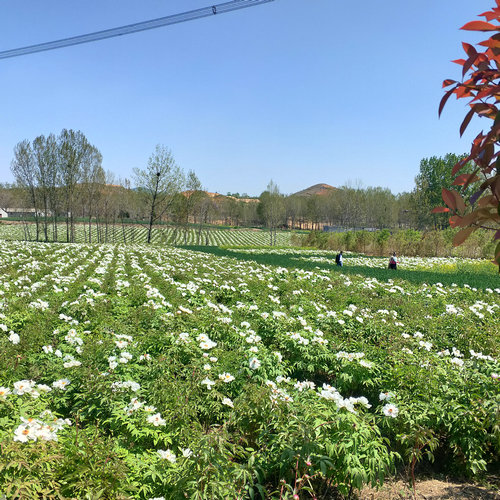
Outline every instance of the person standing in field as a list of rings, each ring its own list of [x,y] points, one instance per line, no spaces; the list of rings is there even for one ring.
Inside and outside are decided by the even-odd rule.
[[[390,257],[389,262],[388,268],[396,270],[397,268],[398,261],[397,260],[396,252],[393,252],[393,255]]]
[[[343,251],[339,251],[341,252],[336,255],[336,265],[342,267],[343,265]]]

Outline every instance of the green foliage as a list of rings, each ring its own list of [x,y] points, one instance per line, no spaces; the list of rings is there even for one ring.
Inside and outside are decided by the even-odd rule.
[[[486,231],[477,230],[461,247],[453,247],[453,238],[459,231],[455,229],[449,228],[448,229],[422,232],[411,229],[390,232],[386,229],[372,232],[362,231],[353,231],[334,233],[313,231],[302,237],[296,236],[297,246],[312,247],[320,249],[337,250],[341,249],[354,252],[367,253],[373,255],[387,255],[395,251],[399,254],[408,256],[445,257],[452,256],[472,258],[488,258],[495,247],[491,239],[491,235]]]
[[[333,253],[316,250],[229,248],[204,253],[171,248],[79,245],[58,248],[37,244],[0,244],[8,279],[0,283],[4,304],[0,326],[0,385],[0,493],[8,497],[47,498],[240,498],[347,497],[367,484],[380,485],[389,474],[402,467],[413,477],[425,466],[475,478],[492,470],[499,457],[498,393],[498,293],[484,285],[477,290],[456,284],[486,267],[487,263],[458,260],[406,260],[396,274],[385,269],[385,260],[345,252],[345,268],[336,268]],[[409,242],[418,235],[406,232],[400,237]]]

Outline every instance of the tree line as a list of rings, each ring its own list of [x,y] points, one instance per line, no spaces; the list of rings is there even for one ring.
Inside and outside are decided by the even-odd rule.
[[[62,236],[68,242],[75,242],[75,224],[83,225],[85,241],[93,242],[93,233],[97,242],[117,241],[116,226],[121,224],[123,241],[127,243],[126,223],[147,224],[149,243],[154,225],[170,223],[187,238],[188,231],[195,223],[199,242],[207,242],[210,226],[215,224],[240,225],[259,225],[256,203],[244,203],[233,197],[212,196],[206,192],[195,173],[191,170],[186,174],[176,163],[172,154],[166,147],[158,145],[149,158],[145,169],[136,168],[132,179],[121,179],[102,168],[102,156],[97,147],[91,144],[82,132],[63,129],[59,135],[38,136],[33,141],[23,140],[15,146],[11,169],[16,182],[12,185],[6,184],[0,185],[0,208],[13,207],[21,209],[20,216],[24,223],[26,239],[40,241],[60,241]],[[62,222],[65,235],[60,235]]]
[[[442,158],[434,157],[422,159],[413,191],[396,195],[386,188],[350,184],[332,189],[323,195],[281,194],[277,184],[272,180],[258,199],[240,199],[239,194],[226,196],[207,193],[193,170],[186,173],[177,165],[171,151],[159,144],[147,161],[145,168],[135,168],[132,180],[120,179],[102,168],[102,156],[98,148],[90,143],[82,132],[63,129],[59,135],[38,136],[33,141],[23,140],[15,146],[11,169],[15,179],[15,185],[3,185],[0,189],[0,207],[14,206],[31,208],[33,224],[25,224],[28,239],[51,241],[60,239],[59,231],[64,231],[64,239],[69,242],[75,241],[75,223],[84,225],[85,241],[92,242],[94,233],[98,243],[110,241],[109,232],[113,230],[113,241],[116,241],[116,224],[123,226],[132,222],[148,225],[148,243],[154,226],[170,223],[187,238],[188,228],[196,227],[198,245],[208,241],[208,232],[214,224],[234,226],[264,227],[270,230],[270,244],[275,244],[277,229],[320,229],[329,225],[334,231],[367,229],[374,230],[402,228],[423,230],[449,227],[446,214],[430,213],[440,202],[442,188],[451,185],[451,166],[462,157],[450,154]],[[466,189],[469,194],[475,187],[473,183]],[[126,231],[122,230],[123,239],[126,243]]]
[[[415,186],[412,191],[394,194],[387,188],[377,187],[365,187],[350,184],[328,190],[326,194],[305,196],[301,194],[285,196],[279,192],[278,187],[272,180],[261,197],[258,212],[260,218],[272,232],[279,227],[286,227],[292,229],[302,229],[321,230],[328,225],[334,232],[367,230],[372,231],[386,229],[413,229],[423,231],[445,229],[449,227],[449,217],[445,214],[432,212],[441,202],[442,189],[451,186],[453,179],[451,173],[452,167],[467,155],[448,154],[444,157],[436,157],[424,158],[420,163],[419,171],[415,179]],[[478,188],[478,182],[472,182],[467,187],[459,188],[463,196],[470,197]],[[473,171],[473,164],[466,164],[463,172]]]

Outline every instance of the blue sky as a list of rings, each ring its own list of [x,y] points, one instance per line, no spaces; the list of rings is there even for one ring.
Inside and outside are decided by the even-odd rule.
[[[421,158],[468,151],[472,138],[489,123],[479,120],[471,122],[468,133],[460,140],[458,129],[466,110],[465,101],[450,100],[440,120],[437,115],[443,78],[460,78],[460,67],[449,61],[462,57],[461,41],[476,42],[485,38],[458,28],[492,6],[494,0],[399,0],[343,2],[334,0],[276,0],[270,3],[213,17],[98,42],[0,61],[0,181],[11,182],[10,164],[16,142],[43,134],[58,133],[64,128],[80,129],[103,154],[103,167],[121,178],[131,178],[133,167],[143,168],[157,143],[169,146],[180,168],[196,171],[206,190],[260,194],[272,178],[286,194],[320,182],[337,186],[359,181],[365,186],[385,186],[396,192],[412,190]],[[210,5],[209,0],[72,0],[20,0],[0,3],[0,51],[156,18]]]

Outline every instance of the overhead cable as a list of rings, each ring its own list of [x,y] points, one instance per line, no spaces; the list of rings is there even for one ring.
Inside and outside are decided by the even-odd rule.
[[[42,43],[0,52],[0,59],[4,59],[9,58],[76,45],[129,34],[193,20],[216,15],[262,4],[271,2],[275,0],[232,0],[232,1],[168,16],[109,29],[49,42]]]

